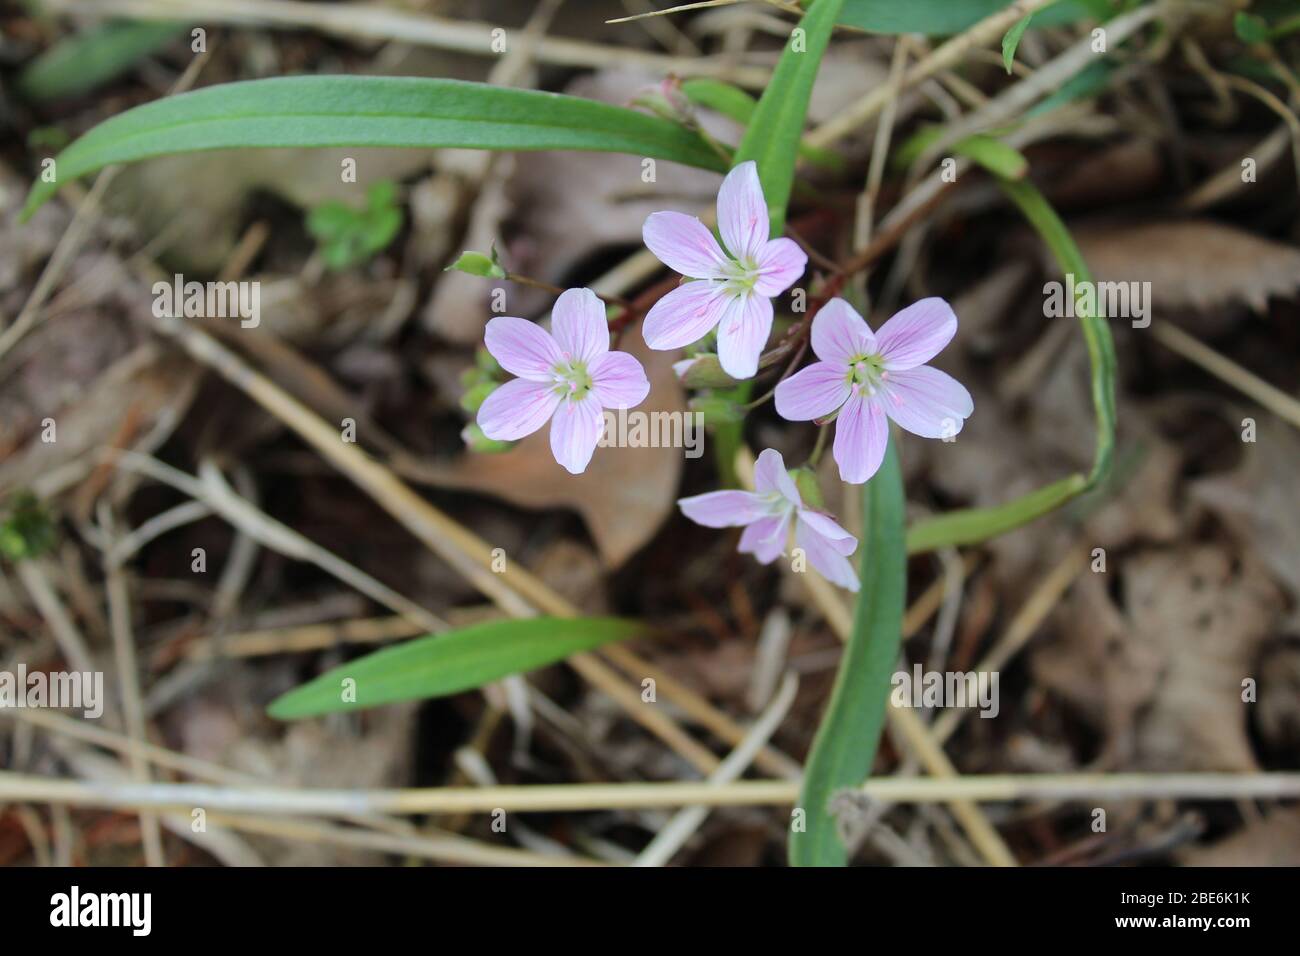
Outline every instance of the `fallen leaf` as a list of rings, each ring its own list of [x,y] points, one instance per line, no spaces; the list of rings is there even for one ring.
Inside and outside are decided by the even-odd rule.
[[[192,365],[161,354],[154,346],[145,343],[104,369],[101,374],[76,383],[74,393],[53,404],[28,406],[27,414],[36,418],[36,431],[31,434],[0,436],[0,443],[19,446],[7,454],[0,466],[0,494],[30,485],[41,476],[111,443],[117,437],[140,450],[149,451],[161,444],[180,422],[195,393],[201,372]],[[42,441],[43,427],[39,424],[43,417],[53,419],[57,441]],[[122,431],[131,414],[137,416],[128,434]]]
[[[1242,680],[1251,676],[1262,644],[1273,632],[1282,597],[1260,565],[1248,554],[1237,568],[1220,547],[1202,546],[1190,549],[1147,551],[1128,557],[1107,573],[1120,573],[1124,597],[1122,613],[1113,604],[1097,575],[1083,575],[1066,606],[1060,641],[1040,649],[1033,659],[1035,673],[1045,685],[1081,706],[1105,734],[1108,762],[1149,771],[1253,771],[1259,769],[1247,732],[1247,706],[1242,700]]]
[[[1295,466],[1300,460],[1300,440],[1293,429],[1262,413],[1256,415],[1256,441],[1243,443],[1243,460],[1236,469],[1196,480],[1189,485],[1189,498],[1223,521],[1236,538],[1259,557],[1291,597],[1293,608],[1300,607],[1300,518],[1296,508]]]
[[[1087,223],[1070,226],[1096,281],[1150,282],[1152,306],[1157,315],[1184,309],[1203,311],[1231,304],[1245,304],[1262,313],[1270,296],[1289,297],[1300,289],[1300,250],[1206,218],[1159,222]]]
[[[1275,809],[1265,818],[1251,821],[1230,836],[1204,847],[1190,847],[1177,852],[1176,857],[1181,865],[1196,867],[1251,867],[1270,866],[1291,867],[1300,865],[1300,809]]]

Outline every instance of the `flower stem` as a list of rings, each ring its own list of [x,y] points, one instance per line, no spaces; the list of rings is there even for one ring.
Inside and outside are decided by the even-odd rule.
[[[818,464],[826,443],[827,437],[830,431],[829,422],[819,427],[817,438],[813,450],[806,463],[808,467],[815,468]]]

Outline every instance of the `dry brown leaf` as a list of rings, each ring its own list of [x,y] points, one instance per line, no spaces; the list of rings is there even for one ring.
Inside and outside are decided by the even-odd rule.
[[[38,478],[90,452],[117,443],[134,446],[147,436],[150,448],[157,446],[181,420],[196,390],[200,374],[194,366],[160,354],[152,345],[144,344],[107,367],[102,374],[77,382],[75,393],[52,405],[30,406],[27,413],[36,417],[38,429],[34,434],[4,437],[21,445],[0,463],[0,494],[30,485]],[[39,423],[43,416],[54,419],[56,441],[42,441]]]
[[[1241,465],[1231,472],[1215,474],[1190,483],[1189,497],[1223,521],[1239,540],[1262,560],[1291,597],[1293,607],[1300,606],[1300,516],[1297,512],[1295,468],[1300,459],[1300,439],[1293,430],[1271,417],[1261,414],[1256,417],[1256,442],[1243,444],[1244,456]]]
[[[1132,442],[1121,439],[1121,457],[1130,450],[1141,458],[1132,473],[1118,480],[1111,496],[1087,521],[1088,538],[1092,544],[1112,550],[1127,547],[1135,542],[1166,543],[1176,540],[1184,524],[1175,507],[1183,458],[1176,445],[1163,439],[1153,432],[1143,429],[1142,437]],[[1126,419],[1127,427],[1121,429],[1121,436],[1135,431],[1134,423],[1143,421],[1136,413]]]
[[[1042,649],[1034,658],[1035,674],[1048,686],[1082,706],[1106,732],[1108,755],[1116,763],[1153,771],[1252,771],[1258,768],[1247,733],[1247,706],[1242,700],[1242,680],[1259,676],[1252,672],[1262,643],[1271,635],[1282,597],[1260,565],[1249,557],[1237,568],[1219,548],[1204,546],[1190,550],[1148,551],[1125,559],[1122,567],[1109,570],[1122,576],[1125,609],[1119,617],[1097,575],[1085,575],[1072,596],[1062,641]]]
[[[567,538],[558,538],[543,545],[536,555],[530,555],[530,563],[547,586],[589,615],[609,614],[609,604],[604,592],[604,572],[599,559],[588,546]]]
[[[1300,289],[1300,250],[1212,220],[1190,219],[1178,221],[1071,225],[1074,235],[1096,281],[1150,281],[1153,308],[1157,314],[1186,309],[1201,311],[1232,304],[1245,304],[1263,312],[1270,296],[1289,297]]]
[[[1251,822],[1230,836],[1206,847],[1189,847],[1175,854],[1182,865],[1200,867],[1210,866],[1219,867],[1300,866],[1300,811],[1293,809],[1275,809],[1265,818]]]
[[[1031,664],[1036,680],[1078,707],[1095,726],[1108,732],[1105,751],[1098,760],[1102,764],[1127,762],[1135,748],[1134,721],[1141,706],[1152,697],[1158,686],[1163,659],[1152,647],[1130,638],[1130,625],[1111,600],[1102,574],[1082,574],[1060,608],[1060,640],[1038,648],[1032,655]]]
[[[18,220],[29,184],[25,177],[17,176],[8,165],[0,164],[0,307],[9,319],[18,313],[25,301],[27,291],[25,285],[28,276],[33,275],[42,267],[57,244],[70,219],[70,214],[63,202],[53,201],[41,207],[29,222],[20,225]]]
[[[1259,665],[1259,701],[1253,724],[1258,733],[1262,750],[1266,756],[1277,755],[1286,761],[1286,765],[1293,765],[1295,753],[1300,753],[1300,642],[1293,640],[1281,640],[1269,643],[1261,655]]]

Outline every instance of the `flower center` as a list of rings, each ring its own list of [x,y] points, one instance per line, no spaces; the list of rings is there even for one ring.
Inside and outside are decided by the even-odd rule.
[[[726,289],[734,296],[748,295],[752,291],[759,276],[759,265],[755,262],[744,260],[728,260],[726,267],[726,276],[723,282]]]
[[[580,402],[592,390],[593,382],[585,362],[566,356],[566,360],[555,365],[552,369],[554,390],[560,397]]]
[[[773,516],[779,516],[783,515],[788,511],[794,509],[794,503],[789,500],[778,490],[774,490],[764,495],[764,500],[769,514]]]
[[[852,390],[856,393],[864,392],[868,395],[873,395],[887,377],[887,373],[884,369],[883,355],[877,354],[860,354],[852,357],[848,364],[847,382]]]

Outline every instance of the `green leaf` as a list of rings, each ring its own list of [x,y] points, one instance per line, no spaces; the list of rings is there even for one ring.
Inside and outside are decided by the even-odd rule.
[[[698,135],[670,122],[622,107],[570,96],[445,79],[365,76],[300,76],[223,84],[145,104],[100,123],[56,157],[57,182],[36,182],[22,214],[27,217],[56,191],[59,185],[109,165],[177,153],[234,148],[376,146],[420,148],[453,147],[498,150],[578,150],[631,153],[721,171],[724,164]]]
[[[907,532],[907,549],[910,554],[935,550],[941,547],[967,545],[994,538],[1049,513],[1082,493],[1089,486],[1083,474],[1074,474],[1005,504],[992,507],[951,511],[916,523]]]
[[[710,394],[693,397],[688,404],[692,412],[702,414],[706,426],[732,425],[743,422],[745,412],[743,408],[730,399],[720,394]]]
[[[846,0],[840,23],[873,32],[886,34],[919,33],[930,35],[947,35],[960,32],[1009,5],[1010,0],[863,0]],[[1060,25],[1087,18],[1105,18],[1111,12],[1106,0],[1061,0],[1034,14],[1040,26]]]
[[[742,126],[748,126],[758,101],[746,91],[728,83],[710,78],[697,78],[685,81],[682,85],[682,91],[692,103],[714,111]],[[821,167],[831,169],[841,169],[844,165],[843,159],[833,151],[800,143],[798,157]]]
[[[1272,40],[1278,40],[1300,31],[1300,13],[1293,13],[1270,28],[1269,37]]]
[[[791,866],[844,866],[847,856],[828,806],[836,791],[859,785],[870,773],[884,724],[888,696],[900,646],[906,586],[906,564],[903,527],[904,493],[895,439],[891,438],[880,470],[863,488],[863,532],[861,548],[861,588],[856,602],[853,631],[842,655],[830,700],[806,762],[799,805],[807,814],[804,832],[790,832],[788,855]]]
[[[1011,0],[909,0],[905,4],[894,0],[847,0],[840,22],[869,31],[886,34],[921,33],[929,35],[944,35],[959,32],[1006,6]]]
[[[703,353],[690,357],[690,364],[680,376],[681,384],[687,388],[716,388],[735,387],[740,383],[722,370],[718,356],[713,353]]]
[[[963,510],[941,515],[917,524],[908,534],[908,551],[914,553],[951,545],[970,544],[1000,535],[1046,514],[1074,498],[1106,483],[1113,468],[1116,421],[1115,392],[1116,360],[1112,336],[1105,319],[1084,308],[1084,302],[1077,299],[1075,308],[1090,358],[1090,385],[1096,428],[1093,465],[1087,475],[1074,474],[1004,505],[987,508]],[[1073,274],[1077,291],[1081,291],[1081,283],[1092,283],[1092,276],[1071,233],[1039,191],[1031,183],[1001,180],[1000,187],[1013,200],[1049,248],[1064,274]]]
[[[1091,392],[1095,418],[1096,436],[1093,465],[1088,476],[1087,487],[1091,488],[1105,480],[1112,466],[1116,423],[1115,396],[1116,359],[1112,335],[1106,320],[1076,302],[1076,310],[1090,359]],[[1000,185],[1038,232],[1050,250],[1064,274],[1073,274],[1076,286],[1094,281],[1083,257],[1068,229],[1040,192],[1031,183],[1002,181]]]
[[[42,101],[84,93],[122,74],[140,60],[158,50],[185,29],[185,24],[160,21],[114,21],[59,41],[27,65],[17,80],[18,91],[31,100]]]
[[[400,231],[404,219],[402,211],[397,205],[397,186],[390,181],[380,179],[368,188],[365,208],[359,210],[339,201],[328,201],[312,209],[306,220],[307,230],[319,242],[324,263],[332,270],[342,270],[365,261],[386,247]]]
[[[1234,17],[1234,28],[1238,38],[1249,45],[1267,43],[1270,38],[1270,29],[1268,23],[1262,17],[1239,10]]]
[[[396,237],[404,221],[402,211],[396,207],[369,211],[362,224],[361,236],[362,246],[368,256],[382,250]]]
[[[1099,60],[1090,64],[1063,84],[1055,91],[1026,112],[1024,118],[1029,119],[1042,115],[1067,103],[1086,98],[1099,92],[1107,87],[1116,68],[1110,60]]]
[[[953,151],[959,155],[965,156],[995,175],[1005,179],[1018,180],[1026,176],[1029,166],[1026,157],[1016,149],[991,136],[976,134],[954,144]]]
[[[733,159],[733,166],[749,160],[756,160],[760,180],[769,209],[772,236],[780,235],[784,225],[787,204],[791,193],[798,149],[814,80],[844,0],[813,0],[785,48],[771,79],[756,107]]]
[[[1020,20],[1008,30],[1002,41],[1002,52],[1004,65],[1007,73],[1011,74],[1016,49],[1033,16],[1032,12]]]
[[[378,180],[370,185],[367,191],[367,207],[372,213],[396,207],[398,200],[398,192],[396,184],[390,180]]]
[[[966,157],[1000,178],[1021,179],[1028,173],[1028,161],[1018,150],[989,135],[976,134],[958,141],[949,147],[952,153]],[[913,163],[933,143],[941,137],[944,128],[937,125],[927,125],[918,131],[899,147],[892,160],[896,166],[905,168]]]
[[[729,83],[710,78],[696,78],[683,81],[681,91],[691,103],[717,112],[742,125],[748,125],[758,101],[746,91]]]
[[[476,423],[471,422],[461,431],[461,437],[469,451],[476,453],[492,454],[502,452],[514,447],[515,442],[498,440],[488,438]]]
[[[18,561],[37,557],[50,551],[57,542],[57,524],[55,518],[44,504],[30,491],[22,490],[12,495],[5,506],[3,516],[0,520],[0,555],[14,561]]]
[[[365,656],[334,669],[274,700],[266,711],[275,719],[290,720],[334,712],[362,709],[400,701],[441,697],[476,688],[502,678],[548,665],[612,641],[627,639],[646,630],[642,623],[616,618],[532,618],[495,620],[436,635],[419,638]],[[345,686],[355,690],[355,700],[344,701]]]
[[[505,278],[506,272],[492,257],[473,251],[464,251],[456,261],[446,267],[444,271],[459,271],[475,276],[487,278]]]
[[[471,414],[475,414],[489,395],[499,387],[499,383],[488,381],[477,383],[469,388],[462,394],[460,402],[461,408]]]

